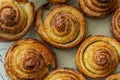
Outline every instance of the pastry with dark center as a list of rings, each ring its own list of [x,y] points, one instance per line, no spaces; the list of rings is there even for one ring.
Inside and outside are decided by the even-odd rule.
[[[34,39],[21,39],[23,40],[19,40],[14,43],[9,49],[5,57],[5,61],[4,65],[6,72],[11,80],[42,80],[47,76],[49,71],[49,66],[51,69],[55,69],[56,67],[56,57],[54,53],[46,46],[44,45],[40,42]]]
[[[116,10],[119,6],[118,0],[78,0],[79,5],[81,10],[88,16],[94,18],[104,18]]]
[[[91,77],[92,78],[104,78],[115,72],[118,66],[120,57],[120,44],[116,39],[107,37],[105,36],[94,36],[90,37],[81,44],[77,52],[76,57],[76,64],[79,71],[87,76]]]
[[[34,8],[35,10],[34,4],[31,2],[26,1],[28,0],[21,0],[23,1],[15,0],[17,1],[13,0],[0,0],[0,39],[7,41],[12,41],[17,40],[24,36],[28,31],[30,28],[32,24],[34,19],[35,12]],[[21,6],[21,2],[23,2],[23,3]],[[25,6],[23,7],[22,5],[23,5]]]
[[[39,8],[37,12],[35,24],[36,28],[35,28],[40,37],[46,42],[57,48],[63,49],[70,48],[74,47],[79,44],[83,41],[86,35],[86,21],[83,15],[79,10],[79,9],[73,6],[69,5],[58,5],[51,9],[50,11],[45,18],[44,23],[42,20],[42,13],[44,12],[46,5],[43,5],[43,6]]]

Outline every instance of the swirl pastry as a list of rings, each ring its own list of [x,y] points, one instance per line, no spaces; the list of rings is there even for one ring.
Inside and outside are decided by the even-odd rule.
[[[119,3],[118,5],[118,0],[78,0],[79,4],[80,7],[83,12],[88,16],[94,18],[103,18],[110,14],[115,10],[116,10],[117,7],[118,9]]]
[[[24,0],[20,1],[20,0],[17,1],[21,2],[23,1],[25,3],[23,8],[22,5],[19,5],[21,4],[13,0],[0,0],[0,39],[8,41],[11,41],[16,40],[24,36],[28,31],[29,30],[34,19],[34,15],[35,13],[34,8],[34,4],[30,2],[28,2]]]
[[[44,41],[54,46],[55,47],[62,49],[69,48],[71,48],[77,45],[83,41],[86,34],[86,23],[85,18],[84,18],[82,13],[75,7],[68,5],[59,5],[53,8],[47,15],[44,21],[44,23],[43,25],[42,18],[41,19],[43,11],[44,10],[46,5],[45,5],[41,7],[40,7],[37,12],[36,19],[36,30],[37,32]]]
[[[111,31],[116,39],[120,41],[120,34],[119,36],[120,32],[120,8],[116,10],[112,17],[111,22]]]
[[[49,2],[54,3],[65,3],[69,1],[70,0],[48,0]]]
[[[120,73],[116,73],[116,74],[111,75],[106,78],[105,80],[120,80]]]
[[[76,55],[76,64],[79,70],[86,75],[92,78],[103,78],[111,74],[115,71],[118,66],[120,57],[120,43],[116,40],[114,38],[110,38],[105,36],[94,36],[89,38],[84,42],[83,42],[81,46],[79,48]]]
[[[76,71],[71,69],[58,69],[54,71],[49,74],[45,79],[46,80],[88,80],[86,79],[85,78],[83,75]]]
[[[49,65],[51,65],[51,69],[55,69],[56,67],[56,58],[52,51],[47,47],[43,45],[43,44],[38,41],[34,39],[24,39],[22,40],[16,41],[9,49],[5,58],[5,65],[4,63],[5,69],[6,71],[11,80],[43,80],[43,79],[48,73],[49,69]]]

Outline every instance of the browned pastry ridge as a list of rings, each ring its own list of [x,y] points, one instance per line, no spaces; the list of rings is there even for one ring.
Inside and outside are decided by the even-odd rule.
[[[78,0],[79,5],[81,10],[88,16],[94,18],[103,18],[110,14],[117,9],[115,8],[118,8],[119,4],[118,5],[118,0]]]
[[[116,74],[111,75],[106,78],[105,80],[120,80],[120,73],[116,73]]]
[[[44,80],[87,80],[83,75],[76,71],[72,69],[64,68],[60,68],[62,69],[58,69],[51,72]]]
[[[105,36],[94,36],[90,37],[82,43],[77,52],[76,57],[76,63],[77,67],[79,70],[80,71],[87,76],[91,77],[92,78],[104,78],[109,75],[113,73],[114,73],[114,72],[117,68],[119,63],[120,55],[120,44],[116,39],[107,37]]]
[[[54,3],[65,3],[69,1],[70,0],[48,0],[49,2]]]
[[[43,44],[38,41],[34,39],[21,39],[23,40],[19,40],[14,43],[9,49],[5,57],[5,61],[4,66],[6,71],[8,75],[11,80],[43,80],[47,75],[49,71],[49,67],[50,65],[51,69],[55,69],[56,67],[56,57],[52,51],[47,47],[43,45]]]
[[[45,18],[44,22],[43,24],[42,18],[42,14],[44,10],[46,5],[43,5],[43,6],[39,8],[36,15],[36,19],[35,24],[36,28],[35,28],[40,37],[46,42],[57,48],[58,48],[62,49],[71,48],[81,43],[84,39],[86,35],[86,21],[83,15],[76,7],[69,5],[58,5],[56,6],[51,10],[50,11]]]
[[[116,10],[112,17],[111,22],[111,31],[116,39],[120,41],[120,8]]]
[[[31,2],[27,2],[27,0],[25,1],[26,0],[22,0],[24,4],[22,4],[22,5],[20,4],[21,2],[20,0],[14,1],[16,0],[0,0],[0,39],[7,41],[12,41],[17,40],[24,36],[27,33],[31,26],[33,22],[35,14],[35,8],[33,3]],[[23,5],[24,5],[24,7],[22,6]]]

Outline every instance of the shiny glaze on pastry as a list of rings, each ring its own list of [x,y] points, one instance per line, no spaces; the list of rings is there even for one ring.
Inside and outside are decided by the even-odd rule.
[[[80,8],[87,16],[94,18],[103,18],[110,14],[117,9],[115,8],[118,8],[118,4],[119,6],[118,1],[119,0],[78,0]]]
[[[120,55],[120,44],[116,39],[107,37],[105,36],[94,36],[90,37],[82,43],[77,52],[76,57],[76,63],[77,67],[79,70],[80,71],[84,74],[92,78],[103,78],[113,73],[117,68],[119,63]]]
[[[117,73],[113,74],[107,77],[105,80],[120,80],[120,73]]]
[[[48,43],[57,48],[63,49],[70,48],[71,48],[79,44],[84,40],[86,33],[86,23],[85,19],[83,15],[76,7],[68,5],[58,5],[56,6],[51,10],[50,11],[45,18],[44,23],[43,22],[41,17],[46,5],[43,5],[43,6],[39,8],[37,12],[35,24],[36,26],[36,30],[37,32],[44,41]]]
[[[56,67],[56,58],[53,52],[47,47],[38,41],[34,39],[21,39],[23,40],[19,40],[14,43],[9,49],[7,53],[5,58],[5,62],[4,66],[6,71],[8,75],[11,80],[42,80],[48,73],[49,69],[49,65],[51,65],[51,69],[55,69]]]
[[[76,71],[72,69],[64,68],[60,68],[62,69],[58,69],[51,72],[44,80],[87,80],[83,75]]]
[[[120,8],[116,10],[112,17],[111,22],[111,31],[116,39],[120,41]]]
[[[69,1],[70,0],[47,0],[51,3],[65,3]]]
[[[0,0],[0,39],[7,41],[10,41],[17,40],[22,37],[27,33],[31,26],[34,19],[35,12],[34,8],[34,4],[31,2],[27,2],[26,0],[22,0],[22,1],[18,0],[18,2],[17,2],[14,0]],[[22,2],[23,1],[24,5],[24,7],[22,7],[20,3]]]

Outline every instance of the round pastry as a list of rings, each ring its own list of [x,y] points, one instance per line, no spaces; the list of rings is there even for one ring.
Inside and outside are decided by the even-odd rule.
[[[44,80],[88,80],[86,79],[85,78],[83,75],[76,71],[71,69],[67,69],[65,68],[63,69],[59,69],[55,70],[48,75]]]
[[[120,78],[120,73],[116,73],[116,74],[111,75],[106,78],[105,80],[119,80]]]
[[[94,36],[87,39],[87,40],[82,43],[82,44],[79,48],[76,55],[76,64],[78,69],[84,74],[92,78],[103,78],[111,74],[115,71],[118,66],[120,57],[120,44],[116,39],[107,37],[105,36]]]
[[[118,5],[118,0],[78,0],[80,8],[87,16],[94,18],[103,18],[110,14],[115,10],[118,8],[119,4]]]
[[[112,17],[111,22],[111,31],[116,39],[120,41],[120,8],[116,10]]]
[[[25,3],[23,8],[22,5],[16,1],[12,0],[0,0],[0,39],[7,41],[10,41],[17,40],[22,37],[27,33],[31,26],[34,19],[35,12],[34,8],[34,4],[30,2],[28,2],[24,0],[21,0]],[[21,2],[20,0],[17,1]]]
[[[70,0],[47,0],[51,3],[65,3],[69,1]]]
[[[45,18],[44,22],[43,24],[42,18],[42,14],[44,10],[46,5],[43,5],[43,6],[39,8],[37,12],[35,24],[36,24],[36,30],[37,32],[44,41],[48,43],[57,48],[58,48],[62,49],[71,48],[79,44],[84,40],[86,33],[86,22],[84,17],[82,13],[75,7],[68,5],[60,5],[56,6],[51,10],[50,11]]]
[[[49,71],[49,66],[51,69],[55,69],[56,67],[56,58],[54,54],[49,48],[45,46],[41,43],[38,41],[34,39],[21,39],[23,40],[19,40],[14,43],[9,49],[5,57],[5,62],[4,66],[7,73],[11,80],[43,80],[44,77],[46,77]]]

